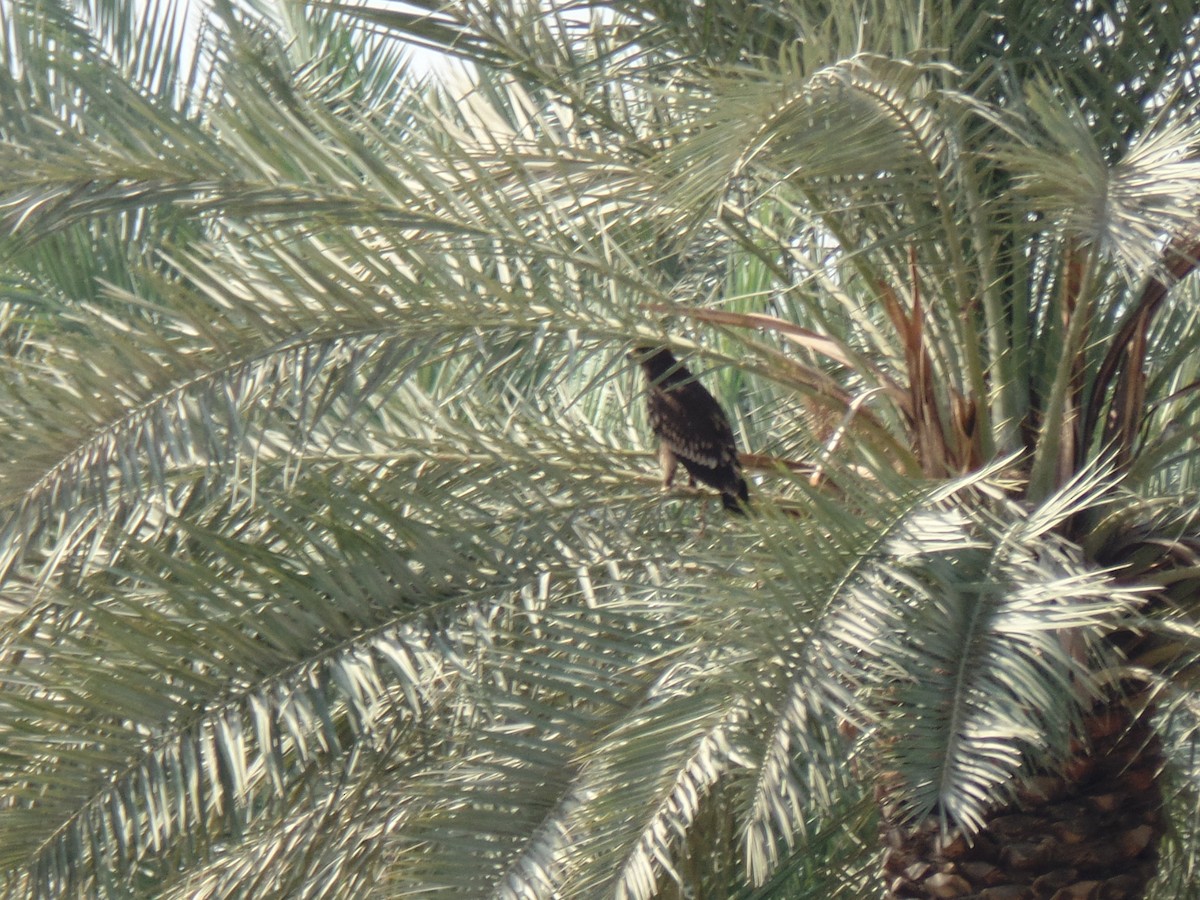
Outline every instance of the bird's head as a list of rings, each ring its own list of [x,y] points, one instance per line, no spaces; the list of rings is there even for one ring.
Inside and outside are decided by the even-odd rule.
[[[670,349],[660,345],[646,344],[638,344],[626,355],[630,360],[638,364],[652,381],[659,379],[670,370],[682,370]]]
[[[628,359],[639,364],[644,364],[651,361],[663,361],[673,365],[675,359],[671,351],[662,345],[646,344],[638,344],[626,355]]]

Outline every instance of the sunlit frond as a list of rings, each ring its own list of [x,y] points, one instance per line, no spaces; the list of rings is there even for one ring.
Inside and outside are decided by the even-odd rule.
[[[1017,191],[1027,199],[1032,210],[1051,219],[1071,237],[1116,260],[1131,279],[1157,274],[1162,262],[1162,249],[1166,240],[1193,232],[1200,203],[1200,168],[1194,159],[1200,137],[1193,117],[1184,112],[1153,123],[1127,147],[1121,159],[1109,159],[1093,135],[1082,110],[1065,107],[1049,88],[1042,88],[1029,97],[1043,135],[1030,144],[1004,151],[1005,165],[1015,174]]]

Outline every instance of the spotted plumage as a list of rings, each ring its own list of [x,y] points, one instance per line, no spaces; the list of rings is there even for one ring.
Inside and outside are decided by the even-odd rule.
[[[741,470],[736,442],[727,417],[715,399],[673,355],[670,350],[662,347],[638,346],[630,356],[641,366],[647,380],[647,408],[650,427],[659,440],[664,487],[672,483],[678,464],[682,463],[693,486],[698,481],[720,491],[725,508],[735,512],[743,512],[748,500],[747,484]]]

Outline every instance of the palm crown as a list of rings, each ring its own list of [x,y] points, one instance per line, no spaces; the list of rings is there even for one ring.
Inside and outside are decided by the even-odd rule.
[[[1,211],[6,227],[0,555],[6,613],[0,633],[0,873],[10,895],[387,896],[437,888],[452,896],[648,896],[676,891],[863,897],[877,880],[875,786],[887,821],[976,834],[1038,775],[1070,761],[1092,705],[1122,692],[1163,741],[1169,785],[1159,896],[1178,897],[1196,864],[1196,699],[1189,671],[1196,648],[1196,212],[1195,16],[1157,5],[835,3],[616,3],[586,15],[560,4],[219,4],[188,22],[174,3],[17,3],[6,9]],[[659,495],[624,349],[666,340],[725,404],[760,486],[751,518],[697,528],[697,498]],[[454,88],[414,75],[398,37],[470,60]]]

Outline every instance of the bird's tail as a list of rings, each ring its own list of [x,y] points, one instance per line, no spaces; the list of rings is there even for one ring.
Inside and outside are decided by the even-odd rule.
[[[734,490],[726,490],[722,492],[722,505],[727,511],[744,516],[749,507],[747,483],[744,478],[739,477]]]

